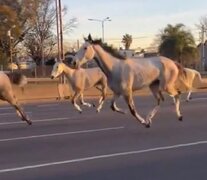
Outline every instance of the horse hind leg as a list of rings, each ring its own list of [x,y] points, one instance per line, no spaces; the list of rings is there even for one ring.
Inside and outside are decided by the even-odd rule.
[[[104,102],[104,98],[101,96],[99,100],[97,109],[95,110],[98,112],[100,112],[103,106]]]
[[[167,91],[168,94],[173,97],[174,102],[175,106],[176,113],[178,118],[178,120],[182,121],[183,117],[180,111],[180,94],[176,89],[172,87],[173,88],[168,88]]]
[[[161,90],[159,90],[159,93],[158,93],[161,100],[164,102],[165,99],[163,95]]]
[[[79,92],[75,92],[74,96],[72,98],[72,103],[75,108],[76,109],[81,113],[82,113],[82,109],[80,107],[76,102],[76,101],[80,94]]]
[[[186,102],[188,102],[193,98],[191,97],[192,91],[190,90],[187,95]]]
[[[159,81],[154,81],[156,82],[152,83],[149,87],[153,95],[156,99],[157,101],[157,105],[153,108],[151,112],[148,113],[146,120],[146,122],[150,124],[152,123],[152,119],[156,114],[158,111],[160,107],[160,104],[161,100],[164,101],[164,98],[161,91],[159,89]]]
[[[145,125],[145,127],[150,127],[150,124],[145,121],[144,118],[143,118],[137,113],[134,103],[132,96],[132,92],[128,95],[126,95],[124,96],[125,100],[127,103],[131,113],[141,124]]]
[[[179,94],[178,94],[174,96],[175,104],[175,108],[177,116],[179,121],[182,121],[183,119],[183,117],[180,111],[180,98]]]

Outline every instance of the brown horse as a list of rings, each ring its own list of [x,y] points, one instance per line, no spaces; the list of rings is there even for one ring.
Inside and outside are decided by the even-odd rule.
[[[27,122],[30,126],[32,123],[30,119],[29,119],[25,113],[22,108],[19,104],[16,98],[12,89],[12,84],[10,83],[13,83],[21,87],[23,87],[27,82],[27,78],[19,73],[10,73],[6,74],[2,71],[0,71],[0,99],[4,101],[6,101],[13,106],[16,110],[17,114],[22,120]]]
[[[194,89],[198,89],[207,88],[207,80],[201,77],[201,74],[197,71],[193,69],[187,68],[183,68],[185,75],[186,76],[181,75],[176,82],[177,86],[178,84],[178,89],[179,89],[181,93],[188,93],[187,96],[186,100],[187,102],[190,101],[191,97],[192,90]]]

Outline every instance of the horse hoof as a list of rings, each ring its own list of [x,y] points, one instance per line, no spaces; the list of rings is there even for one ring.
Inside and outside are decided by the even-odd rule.
[[[127,111],[119,111],[119,113],[123,114],[123,115],[127,114]]]
[[[150,128],[151,124],[150,126],[150,123],[146,124],[145,125],[146,128]]]
[[[181,116],[177,119],[180,121],[182,121],[183,120],[183,116]]]
[[[32,121],[28,120],[27,121],[28,125],[32,125]]]

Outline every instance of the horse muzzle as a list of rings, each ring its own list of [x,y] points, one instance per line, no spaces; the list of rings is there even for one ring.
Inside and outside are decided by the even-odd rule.
[[[76,60],[73,60],[71,63],[72,66],[76,68],[77,67],[77,63]]]

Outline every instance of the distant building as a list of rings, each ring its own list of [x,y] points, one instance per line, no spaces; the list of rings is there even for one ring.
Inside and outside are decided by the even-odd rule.
[[[128,50],[121,50],[123,49],[119,50],[120,54],[128,58],[135,57],[149,57],[158,56],[158,53],[156,52],[146,52],[143,50],[140,52],[136,52],[136,51],[132,49]]]
[[[200,55],[200,65],[202,71],[203,69],[202,68],[204,65],[204,69],[206,72],[207,68],[207,39],[204,44],[204,46],[202,46],[201,42],[197,47],[199,51]]]
[[[160,54],[157,52],[145,52],[144,55],[144,57],[151,57],[158,56]]]
[[[129,49],[131,50],[126,50],[120,49],[119,52],[121,55],[128,58],[136,56],[135,55],[135,50]]]

